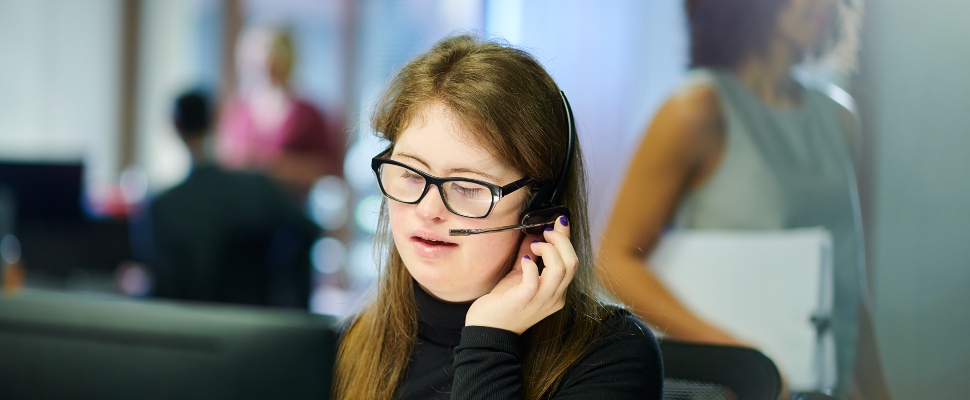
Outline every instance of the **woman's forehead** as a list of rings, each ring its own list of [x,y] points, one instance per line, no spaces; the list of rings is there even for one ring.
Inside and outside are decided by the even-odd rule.
[[[429,172],[442,174],[456,170],[473,170],[502,179],[510,177],[517,178],[518,173],[495,155],[477,139],[450,109],[441,103],[435,102],[421,107],[399,135],[394,146],[394,156],[412,158],[434,171]]]

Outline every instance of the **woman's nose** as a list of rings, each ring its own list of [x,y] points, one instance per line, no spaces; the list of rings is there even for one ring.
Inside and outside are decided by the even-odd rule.
[[[417,205],[416,210],[420,218],[427,219],[441,218],[444,213],[449,213],[444,203],[439,190],[436,185],[430,185],[426,194],[422,200]]]

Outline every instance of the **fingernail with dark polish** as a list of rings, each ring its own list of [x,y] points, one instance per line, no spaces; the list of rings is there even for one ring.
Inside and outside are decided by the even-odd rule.
[[[528,260],[532,260],[531,259],[527,254],[526,256],[525,254],[524,259]]]
[[[551,231],[553,230],[553,226],[550,225],[545,227],[545,231]]]
[[[568,226],[568,218],[564,215],[560,217],[559,222],[564,226]]]
[[[533,244],[539,243],[539,241],[537,240],[533,240],[532,243]]]

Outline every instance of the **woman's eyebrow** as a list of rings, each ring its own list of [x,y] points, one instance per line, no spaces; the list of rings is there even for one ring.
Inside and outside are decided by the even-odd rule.
[[[453,168],[448,171],[451,173],[469,173],[478,175],[483,177],[493,182],[499,181],[499,179],[495,176],[482,171],[468,168]],[[401,152],[391,154],[397,156],[411,159],[423,165],[427,170],[431,169],[429,164],[419,157],[415,155],[409,153]]]
[[[493,182],[497,182],[500,180],[494,176],[481,171],[472,169],[464,168],[452,168],[449,172],[458,173],[470,173],[479,175]]]
[[[392,154],[392,156],[396,156],[395,155],[400,157],[409,158],[421,164],[425,167],[425,169],[429,170],[431,169],[429,165],[423,160],[419,157],[415,155],[408,153],[401,152],[397,152]]]

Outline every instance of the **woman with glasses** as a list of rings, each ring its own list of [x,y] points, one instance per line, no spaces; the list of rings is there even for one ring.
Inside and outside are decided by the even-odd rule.
[[[340,342],[333,395],[342,399],[606,398],[617,399],[659,399],[663,378],[657,341],[643,324],[622,309],[604,302],[592,268],[583,163],[567,100],[541,65],[525,52],[465,35],[443,40],[405,66],[391,82],[377,106],[372,126],[391,145],[371,162],[385,200],[380,219],[378,239],[383,257],[376,296],[349,324]]]
[[[604,283],[641,318],[663,329],[668,337],[695,342],[745,344],[684,306],[644,264],[667,227],[718,230],[769,230],[824,226],[832,235],[834,248],[834,308],[830,326],[836,343],[837,386],[831,389],[838,398],[846,398],[854,383],[870,398],[888,398],[866,301],[861,219],[852,157],[857,130],[850,110],[851,100],[846,93],[811,74],[796,75],[794,67],[821,66],[821,60],[852,49],[852,30],[858,23],[859,0],[685,0],[690,41],[691,70],[686,81],[658,111],[633,156],[603,237],[598,265],[602,267]]]

